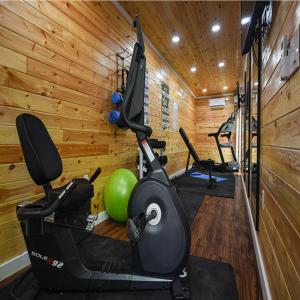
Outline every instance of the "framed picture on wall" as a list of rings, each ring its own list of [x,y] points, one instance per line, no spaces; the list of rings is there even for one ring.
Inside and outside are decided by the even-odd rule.
[[[166,129],[169,128],[169,115],[170,117],[169,109],[170,93],[169,86],[164,82],[162,82],[161,85],[162,103],[162,108],[161,123],[162,129]]]
[[[144,99],[144,125],[149,125],[149,73],[148,69],[146,69],[145,74],[145,82]]]

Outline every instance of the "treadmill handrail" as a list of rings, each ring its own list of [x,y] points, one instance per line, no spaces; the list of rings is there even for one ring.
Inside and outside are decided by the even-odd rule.
[[[143,33],[141,29],[141,28],[138,16],[135,16],[133,24],[137,31],[137,39],[138,43],[141,47],[142,49],[143,54],[145,49],[144,47],[144,44]]]
[[[226,130],[224,129],[223,131],[224,126],[226,126],[231,123],[234,123],[234,119],[232,119],[231,117],[229,118],[223,123],[222,124],[219,128],[217,132],[207,134],[209,135],[207,136],[218,136],[222,133],[223,134],[227,134],[227,135],[232,133],[232,130]]]

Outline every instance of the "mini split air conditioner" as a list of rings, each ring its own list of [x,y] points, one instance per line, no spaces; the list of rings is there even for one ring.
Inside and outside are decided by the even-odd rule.
[[[212,108],[224,108],[225,106],[225,100],[227,99],[223,98],[212,98],[214,99],[209,99],[209,107]]]

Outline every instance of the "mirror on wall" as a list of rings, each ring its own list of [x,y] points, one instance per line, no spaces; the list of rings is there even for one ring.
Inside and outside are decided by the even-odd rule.
[[[259,185],[258,180],[258,146],[258,141],[257,137],[258,133],[258,90],[259,86],[258,79],[258,43],[253,43],[251,54],[251,62],[252,60],[251,69],[251,104],[250,133],[250,147],[251,167],[250,171],[251,181],[249,194],[250,204],[251,210],[255,225],[258,222],[257,217],[258,213],[257,212],[259,204],[258,201],[258,189]]]
[[[251,119],[250,121],[251,109],[251,55],[247,55],[247,69],[245,83],[246,88],[245,93],[244,115],[244,179],[248,198],[250,194],[250,177],[251,175],[249,170],[249,166],[251,161],[250,144],[250,127]]]
[[[244,179],[244,183],[246,180],[246,134],[246,104],[247,84],[247,72],[244,73],[243,90],[243,100],[241,104],[241,123],[242,127],[241,134],[241,146],[242,152],[241,162],[242,169],[241,169]]]
[[[253,23],[251,28],[251,32],[248,32],[248,38],[247,51],[243,53],[244,57],[243,64],[246,76],[244,76],[244,85],[245,89],[244,96],[244,103],[241,111],[243,118],[243,128],[242,132],[243,136],[242,143],[242,148],[243,158],[242,156],[243,177],[254,223],[257,231],[259,229],[260,189],[259,179],[260,173],[260,103],[261,98],[262,48],[262,41],[266,38],[272,17],[272,4],[262,3],[261,4],[259,12],[257,10],[256,18],[253,18]]]
[[[245,86],[244,105],[242,109],[242,113],[244,121],[243,151],[244,154],[243,159],[243,172],[244,180],[250,207],[253,220],[257,230],[258,230],[259,220],[259,139],[260,102],[260,87],[261,53],[261,37],[258,36],[253,42],[251,49],[247,55],[245,64],[246,66],[246,75],[244,81]]]
[[[240,110],[240,122],[241,126],[240,141],[241,157],[240,155],[241,167],[241,171],[244,181],[253,220],[253,221],[258,231],[259,217],[259,134],[260,100],[260,83],[261,45],[260,41],[255,40],[251,49],[245,58],[245,69],[243,81],[241,85],[239,106]]]
[[[244,175],[244,122],[245,118],[244,111],[244,103],[243,98],[244,100],[243,94],[244,96],[245,87],[243,83],[241,86],[241,94],[240,107],[239,105],[240,111],[240,121],[239,119],[240,125],[240,154],[239,159],[241,166],[240,170],[243,177]]]

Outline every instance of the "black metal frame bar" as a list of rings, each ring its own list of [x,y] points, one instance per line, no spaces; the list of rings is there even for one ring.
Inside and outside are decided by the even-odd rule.
[[[247,193],[249,197],[251,194],[251,179],[252,159],[252,143],[251,145],[252,139],[252,90],[251,86],[252,76],[251,68],[252,58],[252,47],[249,52],[248,59],[248,65],[247,67],[249,71],[248,76],[248,95],[247,108],[246,113],[247,111],[248,125],[248,133],[247,137],[248,141],[247,144],[249,152],[248,159],[248,168],[247,173],[248,177],[247,184]]]
[[[261,85],[262,57],[262,34],[263,36],[262,27],[262,22],[260,17],[259,21],[258,30],[257,42],[258,46],[257,61],[258,74],[257,99],[257,154],[257,168],[256,189],[256,216],[255,225],[257,232],[259,229],[259,223],[260,203],[259,195],[260,193],[260,153],[261,145],[260,147],[261,135],[260,129],[261,119]]]
[[[216,141],[218,150],[222,163],[222,165],[226,166],[225,165],[225,161],[224,157],[220,144],[218,136],[214,136],[214,137]]]
[[[124,95],[126,86],[126,83],[128,71],[125,66],[125,58],[127,58],[131,56],[127,50],[123,50],[125,51],[116,54],[116,77],[116,91],[117,91],[123,95]],[[128,53],[128,56],[121,55],[124,53]]]
[[[260,200],[260,183],[259,185],[260,177],[260,148],[261,150],[260,142],[261,138],[260,134],[261,112],[261,79],[262,57],[262,37],[263,33],[262,22],[259,18],[256,33],[255,41],[258,45],[256,54],[252,46],[248,54],[247,70],[248,74],[245,76],[247,84],[245,112],[244,129],[244,177],[246,180],[246,174],[248,175],[247,186],[246,188],[248,196],[250,196],[252,189],[252,184],[250,184],[252,179],[252,148],[253,138],[256,134],[257,138],[257,165],[256,170],[257,178],[256,176],[255,207],[255,217],[253,214],[254,219],[255,227],[258,232],[259,228]],[[252,87],[252,79],[251,64],[252,56],[253,54],[253,61],[257,66],[258,77],[257,96],[257,129],[256,133],[252,133]],[[248,141],[248,149],[246,149],[246,137]],[[246,170],[246,160],[248,160],[248,170]],[[246,135],[248,129],[248,137]],[[247,118],[248,120],[248,125],[247,122]]]
[[[189,150],[187,161],[186,164],[186,168],[185,173],[188,174],[189,167],[190,159],[191,154]]]
[[[243,112],[242,114],[244,118],[243,119],[243,140],[243,173],[244,181],[246,181],[246,143],[246,110],[248,99],[248,95],[247,76],[247,72],[245,72],[244,75],[244,83],[245,95],[244,99]]]

